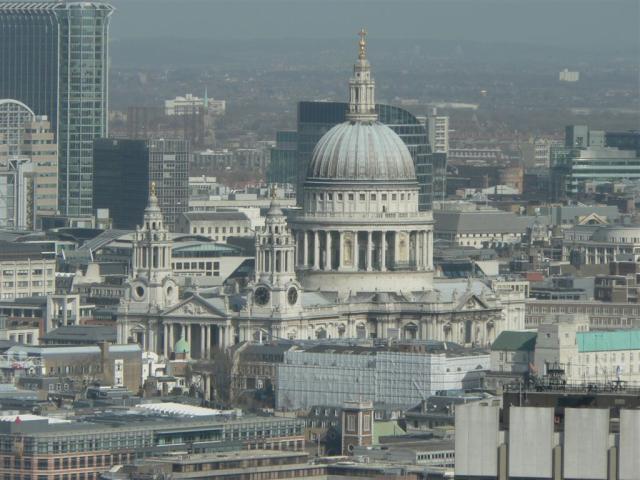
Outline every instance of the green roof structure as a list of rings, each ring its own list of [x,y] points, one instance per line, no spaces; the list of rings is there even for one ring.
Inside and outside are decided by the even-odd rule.
[[[579,332],[576,334],[578,347],[578,352],[597,352],[608,351],[631,350],[640,350],[640,330],[617,330],[615,331],[601,331]]]
[[[502,331],[491,345],[491,351],[529,351],[531,352],[535,350],[537,332],[533,331]]]

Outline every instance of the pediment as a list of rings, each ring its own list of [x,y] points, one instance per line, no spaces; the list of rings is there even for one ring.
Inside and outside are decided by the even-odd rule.
[[[194,295],[171,307],[162,313],[162,317],[173,316],[171,317],[204,318],[226,318],[226,312],[223,310],[215,306],[209,301],[197,295]],[[219,299],[220,303],[224,304],[223,299]]]
[[[456,306],[456,310],[460,311],[464,311],[483,310],[489,307],[481,298],[474,294],[468,294],[463,297]]]

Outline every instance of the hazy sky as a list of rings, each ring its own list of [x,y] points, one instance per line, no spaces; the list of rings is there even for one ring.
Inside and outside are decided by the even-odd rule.
[[[619,47],[625,50],[636,47],[640,42],[640,1],[635,0],[343,0],[112,0],[118,10],[112,19],[112,38],[141,37],[223,38],[335,38],[351,36],[363,25],[377,38],[431,38],[445,40],[520,43],[540,45],[610,49]]]

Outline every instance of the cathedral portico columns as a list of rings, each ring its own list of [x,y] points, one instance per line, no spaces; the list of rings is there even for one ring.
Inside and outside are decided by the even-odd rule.
[[[202,359],[206,358],[206,347],[205,343],[206,333],[206,326],[204,325],[200,325],[200,358]]]
[[[380,248],[380,270],[385,272],[386,268],[386,234],[385,230],[380,232],[381,237]]]
[[[164,343],[164,348],[163,353],[166,359],[169,355],[169,331],[170,327],[169,324],[165,323],[164,326],[164,339],[163,337]]]
[[[372,233],[371,231],[367,231],[367,253],[366,270],[371,272],[372,268]]]
[[[309,232],[305,230],[305,231],[302,232],[303,240],[303,267],[308,267],[309,263]]]
[[[360,232],[357,231],[353,232],[353,254],[354,268],[357,272],[359,269],[359,233]]]
[[[331,253],[332,244],[331,246],[332,240],[331,231],[325,231],[325,252],[324,271],[331,270],[332,264],[332,257]]]
[[[205,348],[206,356],[209,357],[211,356],[211,326],[206,324],[205,329]]]
[[[319,242],[319,234],[317,230],[313,230],[314,238],[314,263],[313,267],[315,270],[319,270],[320,264],[319,259],[320,255]]]

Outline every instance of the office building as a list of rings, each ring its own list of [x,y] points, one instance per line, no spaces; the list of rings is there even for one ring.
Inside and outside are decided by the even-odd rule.
[[[109,4],[92,2],[2,2],[0,6],[0,98],[13,98],[29,106],[36,115],[45,115],[50,119],[58,144],[58,170],[59,174],[58,207],[63,215],[92,215],[92,161],[93,139],[107,136],[108,100],[108,41],[109,19],[114,9]]]
[[[126,229],[134,229],[141,224],[148,197],[150,184],[155,181],[157,199],[168,226],[173,231],[177,217],[188,210],[189,185],[188,168],[190,149],[188,142],[181,140],[163,140],[97,139],[94,146],[94,208],[108,208],[115,228]]]
[[[262,448],[286,451],[300,451],[304,446],[303,421],[298,419],[246,417],[234,418],[216,410],[175,404],[172,409],[146,408],[142,405],[121,411],[91,412],[87,416],[65,419],[27,414],[0,416],[0,439],[6,446],[4,461],[0,466],[0,475],[47,480],[70,478],[94,480],[115,465],[133,462],[137,459],[159,456],[180,451],[202,454],[234,449],[243,450]]]
[[[57,147],[47,117],[35,115],[29,107],[15,100],[5,99],[0,101],[0,225],[7,228],[32,229],[39,227],[41,217],[55,214],[57,210]]]
[[[601,183],[640,179],[640,135],[636,132],[609,132],[590,130],[588,126],[582,125],[572,125],[565,128],[565,146],[552,146],[550,152],[552,179],[552,194],[554,199],[560,199],[566,196],[574,196],[587,191],[587,187]]]
[[[449,116],[439,115],[438,116],[437,109],[433,109],[431,113],[426,118],[426,124],[428,135],[429,144],[432,152],[448,154],[449,150]]]
[[[432,163],[428,141],[426,127],[412,114],[406,110],[395,106],[380,104],[376,104],[375,108],[380,122],[392,129],[404,142],[409,150],[413,160],[419,187],[419,210],[430,210],[432,205]],[[323,135],[334,126],[345,121],[348,108],[348,104],[344,102],[319,102],[305,101],[298,104],[297,132],[298,136],[298,163],[297,172],[298,182],[297,186],[298,204],[303,202],[302,194],[303,185],[315,146]]]
[[[43,251],[42,244],[14,243],[0,241],[0,299],[4,300],[35,296],[46,296],[55,293],[55,277],[56,261],[54,252],[48,253]]]

